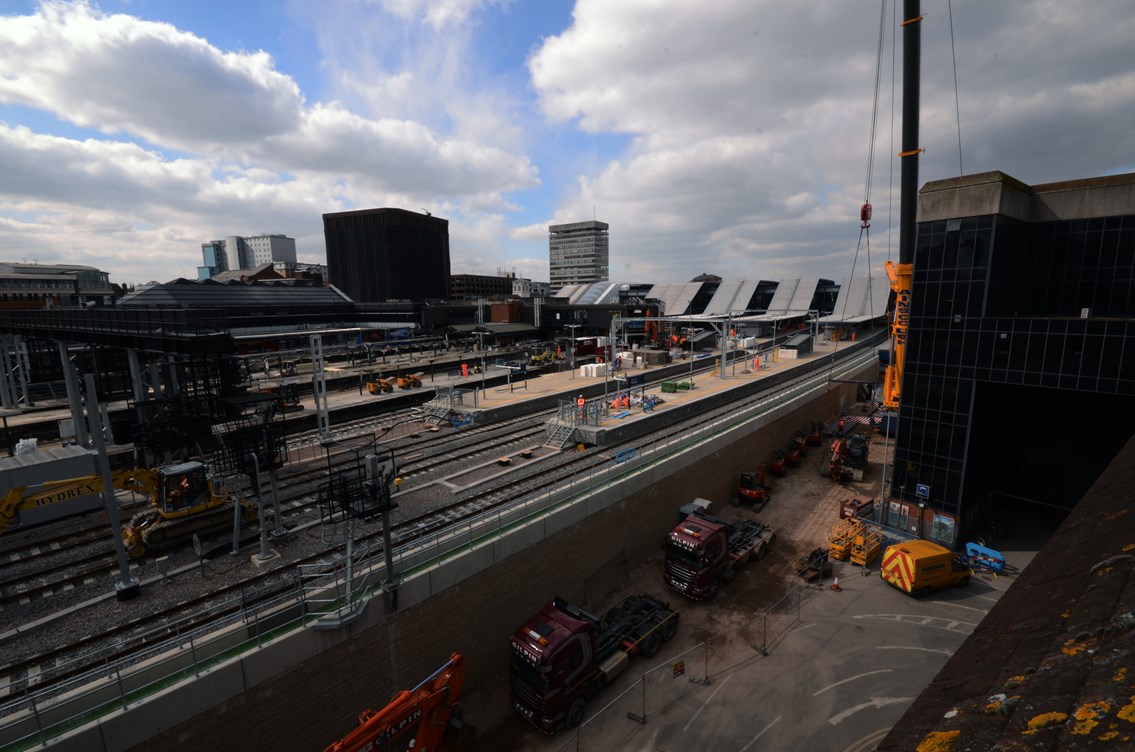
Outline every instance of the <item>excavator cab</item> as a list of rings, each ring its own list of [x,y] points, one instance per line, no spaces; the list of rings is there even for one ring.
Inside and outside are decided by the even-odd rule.
[[[158,499],[161,516],[166,517],[174,517],[188,514],[190,510],[210,501],[212,497],[205,465],[195,460],[158,468]]]
[[[734,499],[734,505],[739,505],[742,501],[756,505],[769,500],[771,495],[765,484],[764,464],[761,464],[756,472],[746,471],[741,473],[739,481],[737,495]]]

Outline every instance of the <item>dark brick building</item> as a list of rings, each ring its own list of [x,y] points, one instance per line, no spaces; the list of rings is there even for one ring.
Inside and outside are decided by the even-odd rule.
[[[395,208],[381,208],[323,214],[329,282],[357,302],[372,303],[400,300],[413,301],[448,300],[450,267],[448,232],[448,220]]]

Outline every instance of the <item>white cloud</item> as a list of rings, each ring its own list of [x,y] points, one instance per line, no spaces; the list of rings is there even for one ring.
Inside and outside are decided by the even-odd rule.
[[[0,17],[0,103],[37,109],[90,131],[91,138],[63,137],[0,122],[0,217],[9,219],[0,231],[12,252],[103,259],[103,268],[135,281],[135,259],[149,258],[150,277],[193,276],[201,242],[232,233],[281,232],[297,237],[299,256],[323,260],[322,213],[365,206],[445,206],[470,222],[469,243],[490,237],[479,225],[499,223],[499,212],[516,208],[503,194],[539,185],[534,165],[514,149],[477,137],[477,130],[493,130],[490,122],[456,137],[428,123],[407,117],[367,117],[336,101],[308,104],[294,79],[279,71],[268,52],[222,51],[201,37],[166,24],[101,11],[86,2],[66,3],[50,0],[26,16]],[[424,23],[442,26],[450,33],[484,2],[406,4]],[[25,236],[37,225],[28,216],[52,223],[34,239]],[[390,80],[413,86],[413,71],[395,72]]]
[[[707,270],[725,275],[763,276],[821,274],[838,278],[850,272],[859,233],[858,210],[865,189],[879,16],[860,4],[757,2],[750,0],[722,0],[710,4],[661,3],[656,0],[578,0],[571,27],[545,40],[529,59],[530,76],[545,115],[598,135],[614,132],[631,136],[631,147],[595,171],[578,175],[576,190],[565,195],[549,222],[572,221],[593,215],[611,224],[611,273],[614,278],[677,281]],[[1054,1],[1026,4],[953,3],[965,172],[999,169],[1029,182],[1045,182],[1121,170],[1135,152],[1135,130],[1128,125],[1135,106],[1135,72],[1130,64],[1135,21],[1122,0],[1072,7]],[[949,15],[937,5],[923,24],[921,182],[957,175],[959,162]],[[873,265],[877,270],[885,256],[888,180],[891,166],[888,71],[884,73],[873,197],[876,208]],[[543,222],[515,231],[514,236],[536,241],[547,229]],[[894,19],[887,18],[888,45]]]
[[[0,59],[0,101],[17,103],[51,112],[78,125],[113,134],[124,133],[139,136],[157,145],[193,150],[221,151],[289,129],[301,111],[304,101],[294,81],[274,70],[272,57],[264,52],[223,53],[199,38],[167,24],[144,21],[125,15],[103,15],[85,3],[45,2],[35,15],[5,19],[0,26],[0,44],[6,52]]]

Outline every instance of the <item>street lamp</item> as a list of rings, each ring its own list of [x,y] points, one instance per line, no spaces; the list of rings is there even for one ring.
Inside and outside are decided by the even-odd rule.
[[[581,325],[575,324],[569,324],[564,327],[572,331],[570,333],[569,347],[571,355],[571,363],[572,377],[574,380],[575,368],[575,330]]]
[[[481,358],[481,368],[482,382],[481,387],[483,399],[485,396],[485,369],[486,369],[483,339],[484,335],[484,332],[479,331],[475,333],[478,335]]]
[[[690,325],[687,330],[687,334],[690,344],[690,373],[689,382],[691,389],[693,386],[694,357],[692,316],[690,320]]]

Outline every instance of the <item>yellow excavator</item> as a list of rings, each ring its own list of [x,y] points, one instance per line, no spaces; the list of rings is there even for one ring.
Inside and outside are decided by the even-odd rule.
[[[381,393],[388,393],[393,391],[393,384],[390,380],[380,377],[375,380],[366,382],[366,387],[368,392],[373,395],[377,395]]]
[[[256,519],[256,508],[250,504],[226,494],[221,483],[209,479],[205,465],[198,461],[188,461],[149,469],[116,470],[111,473],[111,486],[116,489],[133,491],[148,497],[150,503],[145,510],[137,513],[123,527],[122,536],[125,549],[132,558],[140,558],[151,547],[158,547],[171,539],[214,527],[228,519],[223,513],[234,504],[241,504],[243,518],[247,523]],[[97,474],[66,480],[46,482],[35,486],[15,486],[0,499],[0,535],[10,526],[19,511],[62,503],[72,499],[104,492],[103,475]]]

